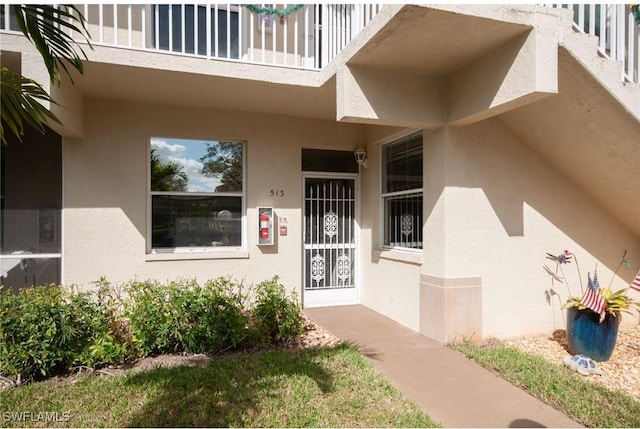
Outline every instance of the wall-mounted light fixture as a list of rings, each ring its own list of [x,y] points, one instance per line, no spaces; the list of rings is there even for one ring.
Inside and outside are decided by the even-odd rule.
[[[354,156],[357,163],[365,168],[367,167],[367,161],[366,152],[363,147],[359,147],[354,153]]]

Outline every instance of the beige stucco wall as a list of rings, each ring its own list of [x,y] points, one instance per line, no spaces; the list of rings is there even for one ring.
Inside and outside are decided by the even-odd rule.
[[[635,267],[640,266],[640,244],[637,236],[621,226],[609,213],[559,171],[553,168],[506,128],[499,119],[491,119],[466,128],[444,128],[441,135],[444,140],[444,180],[446,184],[435,206],[444,206],[444,222],[439,222],[445,245],[441,247],[444,279],[482,278],[482,331],[484,336],[510,337],[527,333],[548,332],[564,328],[563,313],[555,296],[549,305],[545,298],[545,290],[551,287],[550,276],[543,270],[543,263],[555,270],[555,264],[545,259],[546,252],[557,254],[566,248],[577,254],[585,283],[587,270],[593,274],[595,263],[599,261],[598,270],[601,286],[607,286],[621,258],[623,249],[629,249],[628,261]],[[573,295],[582,295],[573,263],[565,269]],[[627,286],[635,272],[623,269],[614,283],[615,290]],[[564,302],[568,294],[564,286],[556,284],[556,290]],[[636,315],[623,318],[629,323],[638,322]],[[432,275],[431,266],[425,265],[422,272]],[[435,272],[442,271],[436,264]]]
[[[380,249],[380,145],[408,132],[387,127],[368,133],[369,166],[362,173],[363,280],[362,303],[407,326],[443,342],[464,338],[511,337],[564,329],[564,317],[557,295],[547,302],[545,291],[552,287],[550,276],[544,271],[543,264],[555,270],[555,263],[546,259],[546,252],[557,254],[566,248],[577,255],[584,283],[588,272],[593,273],[596,261],[601,287],[608,286],[625,248],[629,251],[627,259],[636,270],[640,265],[640,243],[637,236],[625,228],[584,190],[568,179],[507,128],[499,118],[492,118],[467,127],[448,127],[424,131],[424,252]],[[574,263],[564,267],[573,296],[582,294]],[[613,284],[614,291],[626,287],[637,271],[622,268]],[[568,296],[566,286],[555,283],[555,289],[563,302]],[[623,316],[624,323],[638,323],[638,314]]]
[[[208,278],[230,275],[249,284],[279,275],[286,286],[299,292],[302,277],[301,226],[302,181],[301,176],[301,147],[354,150],[361,130],[360,126],[332,122],[303,120],[286,117],[156,105],[93,100],[86,100],[85,121],[86,138],[79,140],[66,139],[64,146],[64,238],[63,281],[87,288],[102,275],[115,282],[122,282],[133,278],[167,280],[183,277],[194,277],[202,281]],[[166,256],[147,255],[145,238],[147,234],[147,196],[148,145],[150,136],[195,139],[225,139],[246,141],[247,227],[246,251],[177,256],[168,261]],[[255,206],[274,206],[276,216],[288,217],[288,236],[276,237],[276,245],[272,247],[257,247]],[[283,190],[283,197],[270,197],[270,189]]]
[[[204,279],[228,274],[252,284],[278,273],[287,287],[300,292],[302,264],[300,148],[304,147],[353,149],[365,139],[369,166],[361,171],[361,302],[405,325],[444,342],[461,337],[508,337],[531,333],[548,333],[565,325],[556,297],[548,304],[544,293],[552,284],[542,265],[555,266],[544,258],[546,252],[558,253],[566,248],[578,255],[584,278],[598,260],[601,284],[606,287],[625,247],[635,268],[640,266],[640,244],[637,237],[623,227],[583,189],[574,184],[508,129],[498,117],[467,126],[424,131],[424,252],[387,251],[380,247],[380,145],[411,131],[386,126],[364,130],[362,126],[287,117],[135,103],[108,102],[94,99],[85,101],[85,140],[64,140],[64,282],[86,286],[104,274],[113,281],[150,278],[165,280],[183,276]],[[183,260],[164,260],[146,255],[147,201],[147,146],[149,136],[247,140],[247,251]],[[288,236],[279,238],[272,249],[255,246],[255,209],[257,205],[275,206],[276,215],[288,217]],[[623,288],[635,273],[623,269],[613,288]],[[581,294],[571,266],[567,266],[573,294]],[[269,189],[284,189],[284,198],[269,197]],[[555,287],[563,300],[567,295],[563,286]],[[637,322],[637,316],[624,316],[625,323]]]

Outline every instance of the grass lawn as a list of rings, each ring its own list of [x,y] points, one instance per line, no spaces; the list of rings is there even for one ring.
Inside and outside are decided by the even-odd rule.
[[[486,368],[498,372],[500,376],[563,413],[575,421],[587,427],[640,427],[640,403],[632,398],[621,393],[587,381],[583,377],[560,366],[550,363],[541,357],[521,352],[515,349],[496,344],[482,345],[467,342],[450,346]]]
[[[195,426],[224,427],[438,427],[433,421],[393,387],[351,346],[343,345],[337,347],[295,351],[275,350],[254,354],[229,356],[211,360],[205,367],[190,367],[158,368],[150,371],[130,373],[121,376],[101,377],[77,376],[60,381],[54,379],[0,392],[0,426],[113,427],[143,426],[148,427],[191,427]],[[46,422],[45,412],[53,413]]]

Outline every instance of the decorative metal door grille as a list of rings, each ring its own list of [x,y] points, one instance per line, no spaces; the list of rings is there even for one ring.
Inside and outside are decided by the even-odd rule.
[[[348,288],[355,287],[355,264],[356,254],[355,231],[355,179],[346,179],[306,178],[305,183],[305,288],[309,290],[336,288]]]

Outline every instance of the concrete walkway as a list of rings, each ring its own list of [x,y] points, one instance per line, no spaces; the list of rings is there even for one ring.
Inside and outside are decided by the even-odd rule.
[[[304,309],[308,316],[342,340],[358,348],[372,363],[380,371],[408,397],[424,410],[433,420],[447,427],[581,427],[577,423],[454,351],[387,318],[361,305]]]

